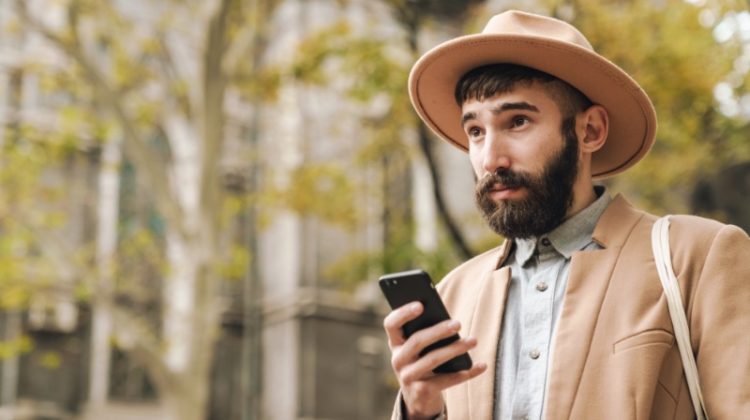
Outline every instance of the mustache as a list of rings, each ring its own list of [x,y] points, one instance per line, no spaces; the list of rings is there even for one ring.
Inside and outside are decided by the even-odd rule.
[[[500,169],[493,173],[485,175],[477,184],[476,192],[478,196],[483,196],[487,194],[498,184],[508,188],[513,188],[530,187],[532,184],[532,178],[529,174],[512,171],[508,169]]]

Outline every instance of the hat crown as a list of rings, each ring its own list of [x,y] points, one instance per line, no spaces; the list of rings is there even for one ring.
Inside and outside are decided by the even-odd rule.
[[[545,38],[559,42],[564,42],[577,45],[593,52],[593,47],[580,31],[566,22],[553,18],[512,10],[493,16],[482,31],[482,34],[491,35],[495,34],[508,35],[533,36],[541,38]]]

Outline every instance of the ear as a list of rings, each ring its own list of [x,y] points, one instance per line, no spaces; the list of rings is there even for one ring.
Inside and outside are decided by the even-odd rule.
[[[608,111],[600,105],[593,105],[578,115],[576,123],[576,130],[578,134],[580,150],[585,153],[592,153],[600,149],[604,145],[608,135],[609,123]]]

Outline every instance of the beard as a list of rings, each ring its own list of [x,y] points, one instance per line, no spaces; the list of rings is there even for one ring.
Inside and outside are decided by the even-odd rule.
[[[578,171],[578,143],[575,131],[575,118],[568,118],[563,121],[561,131],[564,144],[558,152],[547,162],[539,175],[512,171],[506,168],[502,168],[493,173],[487,175],[477,182],[475,193],[475,200],[485,220],[494,232],[507,238],[524,238],[537,237],[549,232],[561,224],[573,201],[573,187]],[[494,201],[490,195],[496,183],[508,188],[526,188],[528,193],[524,199]]]

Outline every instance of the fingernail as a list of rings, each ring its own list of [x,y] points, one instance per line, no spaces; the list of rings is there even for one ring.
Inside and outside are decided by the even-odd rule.
[[[450,329],[458,330],[460,328],[460,324],[459,322],[455,320],[451,320],[448,325]]]
[[[419,302],[415,302],[410,305],[410,311],[414,313],[416,313],[420,311],[421,309],[421,305]]]
[[[477,342],[476,338],[472,337],[466,339],[467,344],[473,347],[477,344]]]

